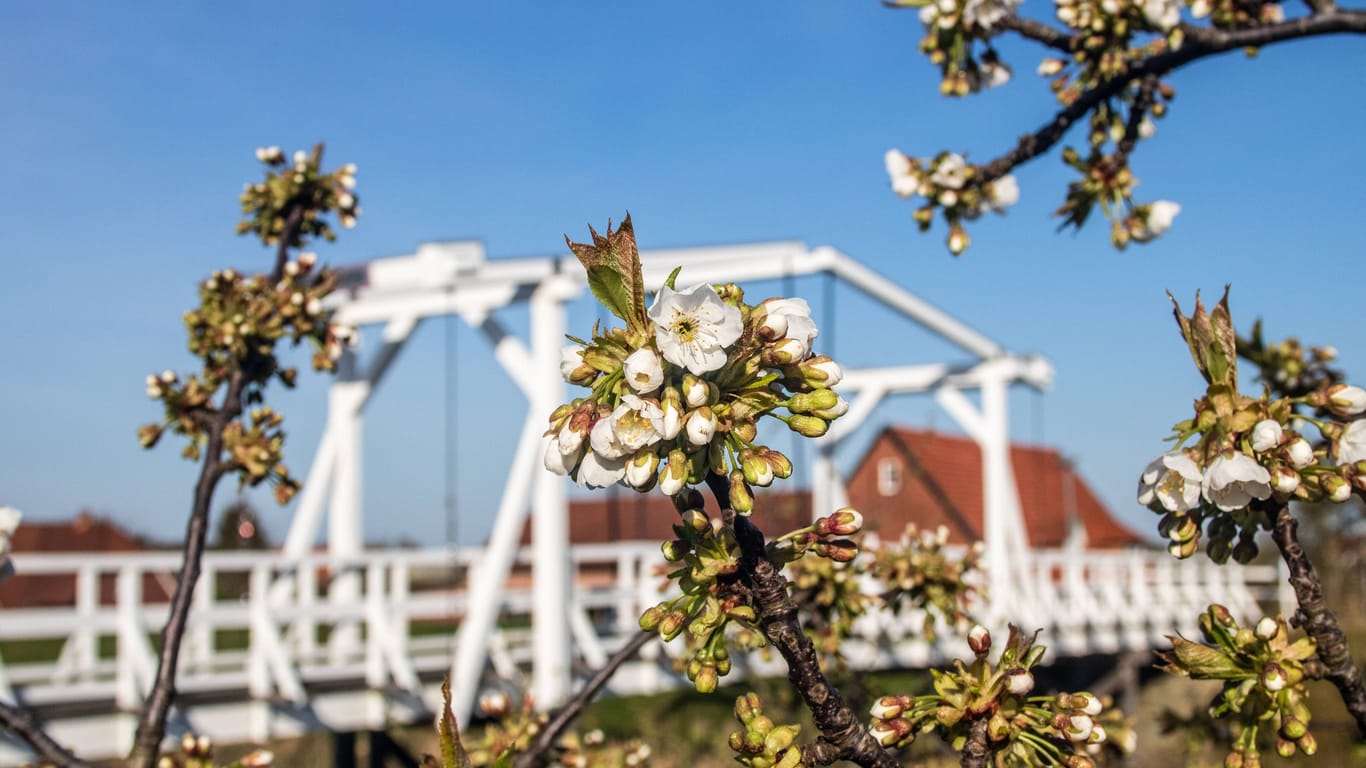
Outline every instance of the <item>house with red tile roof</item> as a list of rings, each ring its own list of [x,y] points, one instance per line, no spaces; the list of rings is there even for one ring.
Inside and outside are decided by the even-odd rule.
[[[49,522],[24,520],[12,537],[13,552],[17,554],[118,553],[144,551],[152,548],[147,541],[129,532],[110,519],[94,515],[83,510],[72,520]],[[0,607],[59,607],[76,605],[76,579],[71,574],[25,574],[21,567],[12,578],[0,583]],[[143,589],[144,598],[150,602],[163,602],[167,600],[173,585],[148,573],[144,578]],[[107,573],[100,576],[99,599],[102,604],[112,603],[114,598],[114,574]]]
[[[984,521],[982,452],[974,441],[964,436],[889,426],[878,434],[849,477],[846,485],[850,504],[865,514],[866,530],[874,530],[883,538],[897,538],[909,522],[928,530],[947,525],[952,543],[968,543],[982,539]],[[1091,549],[1114,549],[1146,545],[1147,541],[1115,519],[1074,467],[1052,447],[1011,445],[1010,460],[1029,547],[1039,549],[1063,547],[1070,540]]]

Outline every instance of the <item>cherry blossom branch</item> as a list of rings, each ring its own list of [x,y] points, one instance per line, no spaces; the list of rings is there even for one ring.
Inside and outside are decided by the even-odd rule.
[[[543,756],[578,717],[623,664],[634,656],[648,642],[657,635],[652,631],[641,631],[611,657],[585,684],[541,731],[535,743],[526,751],[517,756],[513,768],[531,768],[540,763]]]
[[[961,754],[960,765],[964,768],[986,768],[989,764],[991,753],[988,737],[988,727],[991,719],[984,716],[971,722],[968,736]]]
[[[1104,101],[1117,95],[1132,82],[1152,76],[1159,76],[1205,57],[1249,47],[1261,47],[1285,41],[1330,34],[1366,34],[1366,11],[1339,9],[1325,4],[1324,10],[1301,18],[1243,29],[1223,30],[1186,24],[1179,26],[1185,38],[1180,48],[1153,56],[1131,67],[1125,72],[1086,91],[1039,129],[1020,138],[1014,149],[980,167],[983,182],[990,182],[1048,151],[1059,142],[1071,126]],[[1058,39],[1044,34],[1033,26],[1047,27],[1036,22],[1029,22],[1027,32],[1003,21],[1002,25],[1026,37],[1057,47]]]
[[[760,625],[768,641],[783,658],[788,667],[788,678],[802,697],[821,736],[816,743],[803,747],[803,764],[827,765],[837,760],[846,760],[867,768],[897,768],[898,763],[859,722],[852,710],[822,672],[814,644],[802,630],[796,605],[789,593],[789,583],[779,567],[767,558],[764,534],[745,516],[735,514],[729,507],[729,483],[724,476],[708,472],[707,484],[734,530],[741,550],[740,578],[750,592]]]
[[[55,741],[24,712],[0,699],[0,725],[13,733],[23,740],[45,764],[49,764],[63,768],[78,768],[88,765],[82,761]]]
[[[195,488],[190,518],[187,524],[182,567],[171,602],[171,610],[162,633],[156,678],[141,715],[129,761],[130,766],[152,768],[157,764],[169,710],[176,696],[175,683],[181,643],[188,622],[194,590],[199,577],[206,543],[212,497],[217,484],[226,471],[222,456],[224,430],[241,412],[245,378],[242,370],[233,371],[221,408],[214,413],[208,430],[204,461]]]
[[[1297,598],[1298,608],[1290,620],[1291,624],[1302,628],[1316,643],[1319,666],[1315,666],[1316,677],[1329,680],[1338,690],[1344,704],[1357,725],[1359,738],[1366,740],[1366,688],[1360,670],[1353,660],[1347,640],[1334,613],[1327,607],[1321,583],[1297,536],[1298,523],[1285,502],[1269,502],[1262,507],[1271,517],[1273,523],[1272,536],[1290,572],[1289,581]]]

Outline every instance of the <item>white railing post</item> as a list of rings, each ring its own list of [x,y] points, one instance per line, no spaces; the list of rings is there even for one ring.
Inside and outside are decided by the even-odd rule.
[[[385,669],[383,643],[385,634],[389,629],[386,625],[384,607],[384,565],[380,559],[376,558],[371,560],[365,570],[365,611],[366,619],[365,662],[365,676],[367,684],[371,689],[381,689],[388,683],[388,676]]]

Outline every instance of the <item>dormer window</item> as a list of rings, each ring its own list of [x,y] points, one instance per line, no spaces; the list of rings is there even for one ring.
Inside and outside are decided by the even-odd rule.
[[[894,457],[884,457],[877,463],[877,487],[880,495],[886,497],[896,496],[902,488],[902,476],[900,463]]]

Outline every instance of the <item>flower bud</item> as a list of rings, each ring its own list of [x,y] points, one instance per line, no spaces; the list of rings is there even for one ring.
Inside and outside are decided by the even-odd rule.
[[[826,519],[830,520],[829,531],[830,535],[847,536],[855,534],[861,530],[864,520],[862,515],[852,507],[847,507],[837,511]]]
[[[898,717],[904,711],[901,698],[897,696],[884,696],[875,701],[870,710],[870,715],[875,719],[882,720],[886,720]]]
[[[1339,384],[1329,387],[1326,393],[1327,399],[1327,407],[1335,413],[1341,416],[1354,416],[1366,412],[1366,390],[1356,386]]]
[[[658,625],[658,632],[664,640],[669,641],[673,640],[682,630],[688,617],[680,611],[674,610],[665,615],[660,621]]]
[[[273,765],[274,755],[272,751],[265,749],[257,749],[240,758],[237,762],[244,768],[268,768]]]
[[[797,338],[784,338],[766,349],[761,357],[766,365],[781,366],[802,361],[809,355],[809,348],[806,342]]]
[[[1033,676],[1028,670],[1017,668],[1007,673],[1006,678],[1006,689],[1012,694],[1018,696],[1023,696],[1030,692],[1033,688],[1035,683]]]
[[[948,248],[953,256],[961,255],[970,244],[970,238],[960,224],[955,224],[951,228],[947,241]]]
[[[1267,691],[1273,693],[1280,691],[1287,685],[1287,679],[1284,670],[1279,664],[1272,662],[1264,665],[1260,678],[1260,682],[1263,688]]]
[[[194,756],[196,749],[196,739],[193,733],[186,733],[182,736],[181,749],[187,756]]]
[[[785,479],[791,476],[793,469],[791,461],[782,453],[778,451],[765,448],[758,451],[762,458],[772,467],[773,473],[777,478]]]
[[[1331,501],[1339,503],[1346,501],[1351,495],[1352,489],[1350,483],[1339,475],[1332,474],[1321,477],[1320,481],[1326,498]]]
[[[1267,641],[1274,639],[1279,631],[1279,624],[1274,618],[1268,617],[1264,617],[1256,624],[1255,633],[1258,638]]]
[[[662,426],[660,433],[664,441],[670,441],[676,438],[682,428],[683,418],[682,399],[678,390],[674,387],[667,387],[664,391],[661,401],[661,408],[663,415]]]
[[[1315,463],[1316,460],[1312,446],[1303,438],[1296,438],[1286,448],[1286,452],[1293,468],[1297,469],[1303,469]]]
[[[969,632],[968,637],[968,644],[973,653],[979,656],[982,656],[989,652],[991,645],[991,638],[988,630],[983,626],[979,624],[973,626]]]
[[[685,428],[689,444],[696,446],[705,446],[710,443],[715,433],[717,423],[714,415],[710,408],[704,405],[691,412],[688,417]]]
[[[1094,722],[1089,715],[1082,714],[1077,714],[1069,716],[1062,730],[1067,739],[1075,743],[1087,742],[1094,727]]]
[[[738,470],[733,470],[729,476],[729,502],[732,509],[739,514],[748,515],[753,511],[754,497],[745,480],[743,472]]]
[[[776,754],[787,749],[795,742],[798,731],[794,726],[783,725],[775,728],[766,736],[764,746],[764,754]]]
[[[154,424],[146,424],[138,429],[137,434],[140,444],[144,448],[150,448],[156,445],[163,433],[163,429],[160,425]]]
[[[688,475],[688,464],[686,454],[680,449],[674,449],[669,454],[667,462],[660,476],[659,486],[664,495],[673,496],[682,491],[686,483]]]
[[[1308,732],[1307,726],[1304,722],[1293,717],[1287,717],[1283,721],[1279,731],[1280,735],[1285,738],[1292,740],[1296,740],[1300,738]]]
[[[1293,493],[1299,488],[1301,481],[1298,472],[1286,466],[1279,466],[1272,475],[1272,487],[1276,492],[1288,495]]]
[[[643,347],[631,353],[623,363],[623,377],[629,387],[638,394],[651,394],[662,385],[664,378],[663,368],[659,355],[653,350],[647,347]]]
[[[1008,721],[998,713],[992,716],[988,721],[987,730],[988,737],[992,741],[999,741],[1006,738],[1010,732],[1010,725]]]
[[[1097,716],[1101,713],[1103,706],[1100,698],[1091,693],[1083,692],[1074,694],[1070,698],[1070,708],[1079,711],[1083,714],[1093,717]]]
[[[1292,758],[1296,751],[1296,746],[1293,741],[1282,738],[1277,738],[1275,745],[1275,750],[1278,755],[1283,758]]]
[[[718,685],[718,675],[715,667],[710,665],[704,665],[698,672],[694,680],[694,686],[699,693],[711,693],[715,691]]]
[[[684,400],[690,408],[697,408],[707,404],[709,399],[709,388],[706,382],[690,373],[684,375],[682,386],[682,393]]]
[[[506,692],[498,691],[481,696],[479,700],[480,710],[486,715],[495,719],[504,717],[509,713],[511,704],[510,697]]]
[[[947,705],[941,705],[935,711],[935,719],[938,724],[945,728],[950,728],[957,724],[964,716],[964,711],[959,708]],[[893,721],[896,722],[905,722],[903,721]]]
[[[811,415],[819,417],[827,421],[833,421],[848,412],[849,408],[849,403],[843,397],[837,397],[835,404],[829,408],[825,408],[812,411]]]
[[[1193,538],[1183,542],[1179,541],[1173,542],[1167,548],[1170,555],[1179,559],[1186,559],[1192,556],[1198,549],[1198,541]]]
[[[903,721],[894,720],[879,722],[870,729],[870,733],[882,747],[889,747],[895,744],[900,738],[899,731],[895,726],[898,723]]]
[[[1317,743],[1315,737],[1310,733],[1306,732],[1303,736],[1296,740],[1297,745],[1301,751],[1307,756],[1312,756],[1316,754],[1317,750]]]
[[[684,525],[696,532],[701,533],[711,530],[711,525],[710,520],[704,512],[696,509],[691,509],[682,513],[681,517]]]
[[[739,454],[745,481],[752,485],[760,487],[767,487],[771,484],[775,476],[771,465],[752,449],[746,449]]]
[[[686,541],[679,539],[674,539],[665,542],[661,545],[661,549],[667,561],[672,562],[677,562],[682,560],[691,550],[691,545]]]
[[[1269,451],[1280,443],[1282,436],[1282,427],[1277,421],[1270,419],[1265,419],[1255,424],[1250,435],[1251,448],[1258,453]]]
[[[816,410],[830,408],[836,405],[840,397],[831,389],[818,389],[808,393],[799,393],[792,396],[789,400],[787,406],[792,413],[808,413]]]
[[[815,416],[796,415],[789,417],[786,421],[790,429],[806,437],[821,437],[828,429],[828,422]]]
[[[648,490],[658,478],[656,474],[660,461],[652,446],[651,448],[640,449],[627,464],[624,478],[627,485],[640,490]]]

